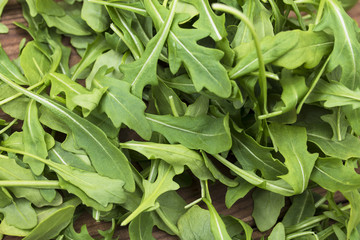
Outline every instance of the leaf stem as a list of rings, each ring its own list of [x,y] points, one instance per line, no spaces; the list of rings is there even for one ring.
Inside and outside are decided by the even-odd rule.
[[[325,70],[328,63],[330,59],[331,55],[330,55],[325,62],[322,67],[319,71],[312,83],[309,90],[306,94],[302,99],[299,104],[297,108],[296,113],[299,114],[302,108],[302,107],[306,100],[314,89],[316,85],[320,79]]]
[[[263,58],[262,51],[261,53],[260,41],[256,33],[255,29],[253,25],[245,15],[237,9],[223,4],[216,3],[212,4],[212,6],[214,10],[216,10],[226,12],[233,15],[245,23],[249,29],[253,37],[256,50],[258,58],[259,66],[259,83],[261,91],[260,100],[260,104],[262,105],[263,109],[263,114],[267,114],[267,83],[265,71],[265,66]],[[234,78],[234,76],[230,76],[230,78]]]
[[[130,50],[133,55],[135,59],[139,59],[140,57],[140,55],[137,49],[134,49],[131,44],[127,41],[123,33],[112,23],[111,25],[110,23],[110,27],[114,32],[116,34],[121,38]]]
[[[178,228],[168,219],[160,208],[158,208],[155,210],[158,215],[166,225],[175,235],[180,236],[180,233]]]
[[[15,95],[11,96],[0,101],[0,106],[1,106],[23,95],[23,93],[16,93]],[[43,80],[27,88],[28,91],[30,91],[44,84],[45,81]]]
[[[16,124],[16,123],[18,119],[15,119],[13,120],[6,126],[0,130],[0,136],[2,134],[10,128],[15,124]]]
[[[216,155],[211,155],[215,158],[220,162],[227,167],[236,174],[245,180],[254,185],[267,190],[287,196],[290,196],[294,194],[294,190],[285,187],[277,184],[276,181],[272,181],[266,180],[254,174],[240,168],[230,162],[229,161],[218,154],[214,154]]]
[[[61,189],[60,184],[59,186],[59,181],[51,180],[36,180],[32,181],[18,180],[0,180],[0,187],[23,187],[47,189]]]
[[[288,240],[296,238],[303,236],[309,235],[313,235],[315,238],[315,240],[319,240],[318,236],[313,232],[311,231],[306,231],[302,232],[290,234],[286,237],[286,240]]]
[[[322,221],[328,218],[328,217],[324,215],[320,215],[315,217],[309,218],[301,222],[290,227],[286,228],[286,233],[288,234],[296,232],[300,230],[305,229],[317,224]],[[351,209],[351,205],[350,204],[345,206],[340,209],[341,211],[345,211]]]

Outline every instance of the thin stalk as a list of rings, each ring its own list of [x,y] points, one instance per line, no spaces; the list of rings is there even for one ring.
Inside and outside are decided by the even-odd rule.
[[[15,124],[16,124],[16,123],[18,119],[15,119],[13,120],[6,126],[0,130],[0,136],[2,134],[10,128]]]
[[[311,85],[309,90],[303,98],[298,105],[296,112],[298,114],[299,114],[301,110],[303,105],[308,97],[314,89],[316,85],[320,79],[325,70],[328,63],[330,59],[331,54],[327,59],[318,73],[315,78]]]
[[[89,2],[90,2],[106,6],[108,6],[124,10],[136,13],[141,15],[146,16],[148,15],[145,9],[129,5],[125,3],[116,2],[112,2],[97,0],[89,0]]]
[[[256,50],[258,58],[259,66],[259,83],[261,91],[260,99],[260,103],[262,107],[263,114],[267,114],[267,83],[265,71],[265,66],[262,53],[261,52],[260,41],[256,33],[255,28],[248,18],[241,12],[237,9],[223,4],[216,3],[212,4],[212,6],[214,10],[216,10],[226,12],[233,15],[245,23],[249,29],[253,37]],[[234,78],[234,75],[229,77]]]
[[[51,180],[36,180],[32,181],[22,180],[0,180],[0,187],[27,187],[32,188],[51,189],[61,189],[60,184],[59,186],[59,181]]]
[[[135,49],[131,46],[133,45],[129,43],[126,39],[122,32],[112,23],[111,25],[110,23],[110,27],[114,32],[116,34],[120,37],[123,42],[124,40],[124,42],[130,50],[133,55],[135,59],[136,60],[140,58],[140,53],[139,55],[138,49]]]
[[[0,106],[1,106],[23,95],[23,93],[18,93],[10,97],[4,99],[0,101]],[[27,88],[27,90],[31,91],[32,90],[44,84],[45,80],[41,81]]]
[[[289,240],[303,236],[309,235],[313,235],[314,236],[316,240],[319,240],[318,236],[313,232],[311,231],[306,231],[304,232],[294,233],[287,236],[286,239],[287,240]]]
[[[175,117],[179,117],[178,111],[177,111],[174,100],[173,96],[169,96],[169,102],[172,112]]]
[[[166,225],[175,235],[180,236],[180,233],[178,228],[168,219],[160,208],[158,208],[155,210],[158,215]]]
[[[313,217],[305,220],[288,228],[286,228],[286,233],[289,234],[308,228],[311,226],[318,224],[322,221],[328,218],[327,216],[323,215],[318,215],[320,216]],[[351,209],[351,205],[350,204],[340,208],[341,211],[345,211]]]
[[[314,26],[318,25],[322,17],[325,4],[326,0],[320,0],[320,2],[317,14],[314,25],[316,25]]]

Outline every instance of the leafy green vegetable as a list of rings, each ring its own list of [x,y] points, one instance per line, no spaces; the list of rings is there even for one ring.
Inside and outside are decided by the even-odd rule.
[[[99,239],[112,240],[117,237],[116,227],[126,225],[131,239],[155,239],[154,231],[161,231],[180,239],[253,239],[255,228],[264,235],[262,239],[331,239],[360,240],[360,178],[358,169],[360,156],[360,79],[359,62],[360,55],[359,28],[344,10],[354,3],[350,0],[302,0],[267,1],[251,0],[147,0],[139,1],[71,0],[21,0],[20,4],[25,22],[14,23],[29,34],[32,39],[24,38],[19,47],[19,55],[11,60],[0,46],[0,234],[35,239]],[[111,228],[91,236],[84,225],[79,233],[75,231],[78,216],[89,211],[95,220],[112,222]],[[252,220],[242,215],[223,215],[237,210],[242,201],[252,201]],[[9,14],[3,10],[8,1],[0,0],[0,14]],[[9,25],[0,24],[0,33],[7,33]],[[223,203],[230,209],[224,211]]]

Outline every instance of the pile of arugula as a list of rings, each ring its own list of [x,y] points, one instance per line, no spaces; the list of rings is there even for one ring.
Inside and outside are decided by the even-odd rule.
[[[154,226],[181,239],[251,239],[253,230],[248,224],[232,216],[221,216],[212,205],[209,185],[218,180],[226,188],[225,205],[230,207],[247,194],[252,194],[254,202],[253,218],[259,231],[272,230],[267,239],[274,240],[296,239],[360,239],[360,177],[356,172],[360,155],[360,56],[359,29],[337,0],[240,0],[171,0],[112,1],[96,0],[20,0],[27,25],[16,24],[29,33],[32,40],[21,44],[19,57],[12,61],[0,48],[0,108],[14,120],[0,119],[0,210],[1,216],[0,231],[2,235],[23,236],[27,239],[92,239],[84,227],[79,234],[73,229],[72,222],[81,212],[90,210],[97,221],[113,221],[114,225],[128,225],[130,239],[153,239],[152,230]],[[197,183],[201,186],[200,199],[187,204],[175,190]],[[63,44],[64,35],[82,58],[75,66],[69,67],[71,48]],[[335,202],[333,194],[338,191],[349,201],[345,207]],[[325,196],[318,195],[312,190],[319,187],[327,189]],[[113,229],[100,233],[107,239],[112,239]],[[138,140],[119,141],[129,135]],[[0,0],[0,13],[6,3]],[[291,205],[285,209],[285,198]],[[0,31],[7,32],[6,27],[2,25]]]

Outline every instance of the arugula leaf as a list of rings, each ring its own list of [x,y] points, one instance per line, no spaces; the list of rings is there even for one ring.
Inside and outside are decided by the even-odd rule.
[[[93,80],[93,85],[101,88],[106,89],[105,93],[99,104],[100,110],[105,112],[108,115],[115,127],[120,127],[122,123],[126,124],[130,128],[136,131],[139,135],[145,139],[150,139],[151,135],[151,130],[150,125],[146,119],[144,113],[146,106],[141,100],[130,93],[131,86],[126,82],[117,80],[117,79],[105,76],[101,73],[101,69],[95,76]],[[115,107],[118,111],[113,111]]]
[[[206,167],[204,160],[200,154],[192,150],[188,149],[182,145],[175,145],[165,144],[151,143],[131,141],[131,142],[122,143],[120,147],[134,150],[144,155],[149,159],[162,159],[173,167],[176,174],[181,174],[184,170],[184,165],[188,166],[195,176],[201,180],[206,180],[208,179],[213,180],[213,176]]]
[[[324,12],[319,24],[315,26],[315,31],[319,31],[329,29],[334,33],[334,47],[329,59],[328,70],[329,72],[333,71],[336,67],[340,66],[342,70],[340,82],[350,89],[355,90],[359,84],[359,76],[360,76],[358,60],[356,56],[360,53],[360,43],[356,39],[356,24],[346,13],[337,0],[330,0],[325,2]]]
[[[156,199],[162,194],[168,191],[177,190],[180,186],[172,180],[175,175],[175,171],[171,166],[166,163],[159,163],[158,174],[156,181],[152,183],[146,180],[143,180],[144,192],[140,205],[120,224],[124,226],[129,223],[133,219],[141,213],[148,210],[156,208],[159,206],[156,202]]]
[[[231,239],[226,229],[226,227],[224,223],[217,212],[216,211],[216,210],[212,205],[207,199],[203,199],[203,200],[206,204],[209,210],[210,216],[210,222],[211,230],[215,238],[218,239],[231,240]]]
[[[32,207],[31,204],[32,203],[25,199],[15,199],[11,204],[5,207],[1,208],[0,207],[0,212],[4,215],[4,219],[7,223],[8,224],[17,228],[24,229],[30,229],[34,228],[37,224],[37,216],[35,211]]]
[[[159,30],[155,37],[152,38],[148,43],[145,50],[140,59],[131,63],[120,66],[120,70],[125,74],[123,80],[129,83],[131,87],[131,92],[136,96],[141,98],[143,89],[147,84],[156,85],[157,83],[156,71],[157,65],[157,61],[161,52],[162,48],[165,43],[174,19],[177,0],[172,3],[171,9],[167,17],[164,21],[163,26]],[[145,1],[145,8],[150,12],[155,12],[157,7],[152,1]]]
[[[300,193],[304,192],[307,186],[309,178],[316,161],[318,154],[310,154],[307,150],[306,142],[307,140],[306,129],[294,126],[289,126],[277,124],[274,123],[269,126],[273,142],[276,148],[282,154],[285,159],[285,165],[288,169],[288,173],[285,175],[279,176],[283,179],[289,183],[293,188],[295,193]],[[282,138],[287,135],[286,139]]]
[[[150,123],[152,130],[160,133],[165,136],[170,143],[174,143],[178,142],[191,149],[201,149],[211,153],[217,153],[229,150],[231,146],[231,140],[228,123],[228,116],[216,119],[208,116],[191,117],[185,116],[179,117],[175,117],[168,115],[160,115],[146,114],[146,118]]]
[[[316,163],[314,170],[311,175],[311,180],[317,183],[324,188],[334,192],[339,190],[344,191],[350,191],[359,188],[360,181],[360,177],[355,171],[352,167],[344,166],[341,159],[331,158],[319,158]]]
[[[132,191],[135,187],[133,178],[129,164],[124,154],[109,141],[104,133],[99,128],[60,105],[50,100],[26,90],[0,75],[2,80],[20,92],[30,97],[43,105],[57,117],[55,118],[60,118],[59,121],[65,123],[71,130],[78,146],[84,149],[89,155],[93,165],[97,172],[111,178],[125,180],[125,189]]]
[[[188,210],[179,220],[178,225],[180,231],[180,235],[181,239],[187,240],[204,239],[208,239],[210,240],[215,238],[211,230],[210,221],[210,215],[209,211],[202,209],[198,206],[194,206]],[[197,224],[201,222],[201,225]]]
[[[280,214],[280,210],[285,206],[285,201],[284,196],[274,193],[260,189],[256,189],[252,194],[254,202],[254,209],[252,213],[257,227],[261,231],[265,231],[269,229],[274,226]]]
[[[24,151],[28,152],[37,156],[44,158],[46,158],[48,154],[47,150],[47,146],[45,140],[45,132],[39,121],[38,116],[38,111],[35,100],[31,100],[29,103],[24,121],[22,138],[23,138]],[[35,175],[40,175],[43,171],[45,165],[28,156],[24,156],[23,161],[29,164],[31,168]]]
[[[79,84],[73,81],[65,75],[57,73],[51,73],[46,77],[52,82],[52,87],[50,93],[50,98],[56,98],[57,95],[62,92],[65,92],[66,96],[66,105],[71,111],[78,105],[82,107],[84,116],[88,116],[92,110],[96,108],[102,96],[106,90],[105,88],[99,89],[95,88],[91,91],[86,89]]]
[[[217,95],[221,97],[228,97],[231,92],[231,85],[225,68],[219,62],[223,55],[221,51],[214,49],[204,47],[197,44],[197,41],[207,36],[207,32],[200,29],[187,29],[179,27],[179,24],[187,18],[187,16],[182,15],[175,17],[174,22],[170,31],[168,39],[169,53],[169,59],[170,69],[172,73],[178,72],[181,64],[184,64],[187,69],[197,91],[205,88]],[[155,11],[149,13],[153,20],[155,25],[158,29],[164,24],[167,13],[157,2]]]

